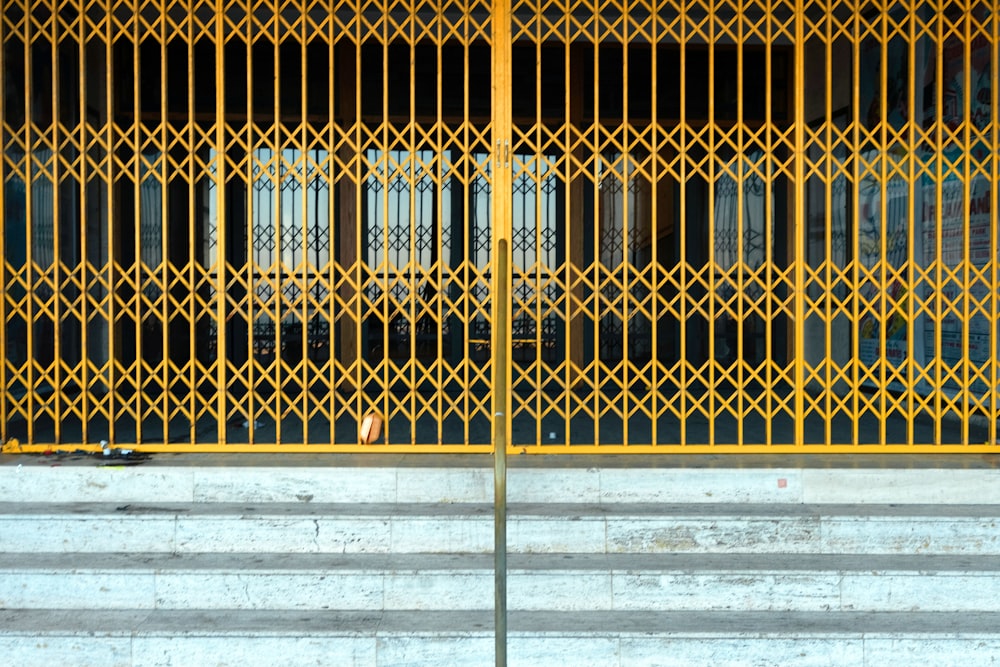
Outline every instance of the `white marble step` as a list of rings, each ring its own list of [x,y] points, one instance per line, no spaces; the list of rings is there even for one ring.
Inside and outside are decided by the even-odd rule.
[[[492,507],[482,504],[368,504],[270,503],[256,505],[227,503],[6,503],[0,503],[0,552],[283,553],[491,553],[494,546]],[[625,504],[511,504],[508,519],[508,550],[515,553],[792,553],[1000,555],[1000,505],[923,505]]]
[[[991,557],[919,556],[764,555],[512,554],[508,561],[508,608],[529,611],[755,611],[1000,612],[1000,559]],[[0,608],[59,608],[87,610],[141,609],[346,610],[487,610],[493,608],[493,556],[477,554],[414,555],[254,554],[7,554],[0,554]]]
[[[154,611],[136,610],[84,613],[74,610],[0,610],[0,648],[6,664],[29,667],[176,667],[180,665],[262,667],[317,665],[369,667],[493,666],[494,662],[493,612],[354,612]],[[514,667],[762,666],[889,667],[918,664],[940,667],[979,667],[1000,662],[1000,614],[934,613],[865,613],[625,612],[511,612],[508,622],[508,664]]]
[[[410,457],[375,455],[365,458],[232,455],[222,458],[193,455],[159,455],[141,465],[103,465],[95,458],[0,456],[0,498],[28,502],[82,502],[101,501],[127,503],[215,502],[414,503],[488,503],[493,501],[493,470],[490,456]],[[804,504],[1000,504],[1000,468],[987,467],[794,467],[782,468],[742,466],[740,457],[732,457],[732,467],[699,467],[663,457],[625,457],[615,462],[593,456],[573,468],[560,456],[548,467],[533,457],[511,457],[507,486],[509,502],[532,503],[701,503],[710,502]],[[449,467],[436,465],[447,459]]]

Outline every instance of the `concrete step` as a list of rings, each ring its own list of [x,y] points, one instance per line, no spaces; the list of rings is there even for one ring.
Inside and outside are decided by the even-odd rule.
[[[492,612],[441,612],[167,611],[123,610],[83,614],[75,610],[6,610],[0,610],[0,649],[8,662],[23,667],[176,667],[180,665],[260,667],[319,665],[382,667],[493,666]],[[939,667],[973,667],[994,664],[1000,657],[1000,614],[934,613],[877,613],[631,612],[545,612],[510,613],[508,664],[519,667],[614,667],[694,665],[730,667],[795,665],[877,667],[923,664]]]
[[[493,464],[489,456],[450,456],[448,467],[435,465],[445,457],[393,456],[229,455],[215,458],[193,455],[160,455],[140,465],[105,464],[88,456],[58,455],[48,457],[0,456],[0,498],[25,502],[107,502],[130,503],[215,502],[252,503],[492,503]],[[609,504],[638,503],[917,504],[1000,504],[1000,468],[978,461],[979,467],[960,462],[951,467],[750,467],[736,457],[730,466],[713,467],[682,457],[568,457],[548,466],[535,457],[511,457],[507,487],[509,502]]]
[[[489,505],[465,503],[441,504],[209,503],[4,503],[0,503],[0,552],[285,553],[491,553],[493,548],[493,511]],[[516,503],[509,506],[508,549],[514,553],[734,553],[1000,555],[1000,505],[892,505],[664,504],[638,503],[609,505]]]
[[[270,457],[265,465],[237,457],[211,466],[196,457],[157,457],[140,465],[106,466],[90,457],[60,455],[0,460],[0,650],[11,665],[240,665],[493,665],[493,489],[488,457],[460,457],[439,468],[432,457],[333,459],[302,465],[299,457]],[[511,460],[509,530],[510,665],[862,665],[986,665],[1000,662],[1000,471],[990,462],[949,468],[739,467],[632,465],[633,458],[601,459],[600,467],[544,467],[524,457]]]
[[[114,609],[372,611],[411,610],[488,610],[493,608],[493,556],[477,554],[351,554],[28,554],[0,553],[0,608],[108,610]],[[508,605],[511,610],[542,611],[757,611],[990,612],[998,610],[997,595],[1000,590],[1000,559],[991,557],[794,555],[512,554],[508,561]]]

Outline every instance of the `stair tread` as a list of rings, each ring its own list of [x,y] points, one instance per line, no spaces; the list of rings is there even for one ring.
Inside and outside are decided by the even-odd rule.
[[[100,502],[40,503],[0,502],[0,517],[94,517],[110,515],[121,517],[168,516],[297,517],[448,517],[465,516],[493,519],[493,505],[482,503],[311,503],[299,502],[225,503],[221,502],[115,503]],[[547,517],[568,518],[618,516],[641,518],[669,517],[798,518],[849,517],[861,519],[872,517],[894,517],[940,519],[994,519],[1000,517],[1000,504],[800,504],[680,503],[510,503],[507,516],[514,518]]]
[[[492,636],[494,617],[493,611],[420,611],[350,612],[346,611],[168,610],[120,610],[0,609],[0,636],[53,636],[84,635],[90,637],[160,635],[187,636],[307,636],[312,637],[352,635],[373,636],[399,634],[463,636]],[[666,636],[867,636],[888,635],[904,637],[935,636],[943,637],[1000,636],[1000,613],[936,612],[664,612],[660,611],[532,612],[518,611],[508,613],[508,630],[511,637],[538,635],[593,636],[661,635]]]
[[[393,572],[492,572],[494,564],[493,554],[369,553],[193,553],[181,554],[159,553],[24,553],[0,552],[0,573],[51,571],[81,573],[200,571],[213,572],[341,573],[382,571]],[[1000,557],[992,555],[890,554],[791,554],[583,553],[509,553],[507,559],[510,572],[579,571],[596,571],[604,573],[735,573],[739,572],[831,574],[842,573],[990,573],[1000,572]]]

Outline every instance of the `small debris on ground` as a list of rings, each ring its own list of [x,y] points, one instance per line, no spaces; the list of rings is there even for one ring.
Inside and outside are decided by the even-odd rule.
[[[50,448],[35,454],[23,453],[19,456],[35,456],[51,465],[57,465],[65,461],[74,461],[90,459],[96,459],[100,461],[102,466],[138,465],[153,458],[149,453],[137,452],[133,449],[112,447],[102,440],[102,449],[98,451],[79,449],[70,450],[64,449],[54,449]]]

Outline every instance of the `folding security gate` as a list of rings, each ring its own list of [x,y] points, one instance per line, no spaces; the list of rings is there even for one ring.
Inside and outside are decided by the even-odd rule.
[[[154,451],[489,451],[498,428],[516,452],[731,452],[992,451],[996,439],[998,367],[998,11],[988,2],[459,1],[200,0],[3,0],[2,333],[5,390],[0,403],[2,438],[26,451],[93,445],[101,439]],[[371,410],[386,415],[385,438],[376,445],[359,445],[357,423]],[[496,250],[506,247],[511,279],[498,283]],[[508,370],[506,387],[494,381],[498,357]],[[500,392],[507,394],[507,415],[494,410]]]

